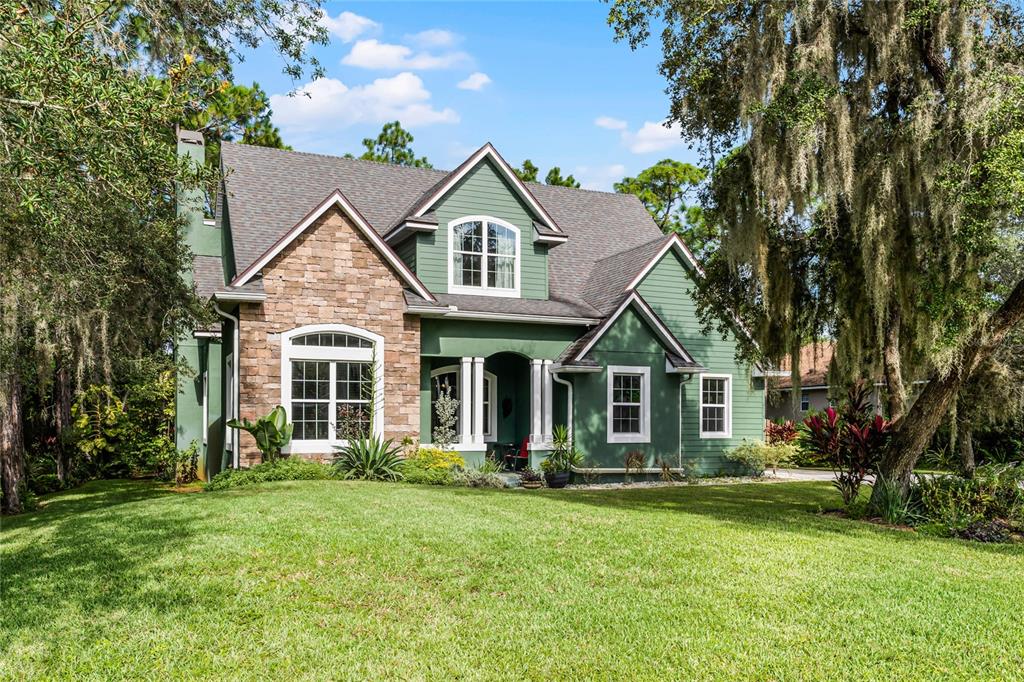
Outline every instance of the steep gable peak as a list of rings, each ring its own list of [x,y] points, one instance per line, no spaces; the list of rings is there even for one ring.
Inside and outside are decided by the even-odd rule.
[[[487,142],[457,167],[424,193],[404,214],[402,218],[386,233],[385,239],[390,242],[396,241],[407,233],[414,231],[430,231],[435,227],[425,217],[430,215],[439,202],[468,175],[480,165],[489,161],[536,218],[533,223],[535,242],[563,243],[568,238],[555,220],[530,189],[518,176],[513,169],[497,151],[491,143]]]

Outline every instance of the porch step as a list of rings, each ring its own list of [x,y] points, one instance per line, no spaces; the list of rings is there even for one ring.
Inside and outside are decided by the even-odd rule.
[[[521,483],[521,480],[518,474],[510,472],[504,472],[497,475],[503,479],[506,488],[513,488],[520,487]]]

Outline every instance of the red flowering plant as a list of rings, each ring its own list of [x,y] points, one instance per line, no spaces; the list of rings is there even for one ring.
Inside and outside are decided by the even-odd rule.
[[[859,380],[850,390],[841,414],[833,407],[827,408],[824,413],[811,416],[804,420],[800,438],[801,447],[813,453],[832,467],[835,477],[833,484],[841,494],[845,505],[849,506],[857,498],[860,487],[867,476],[873,472],[890,435],[891,422],[874,413],[874,407],[870,400],[871,387]]]
[[[799,435],[798,427],[793,420],[780,421],[776,422],[767,422],[765,429],[765,439],[768,445],[787,444],[792,443],[798,439]]]

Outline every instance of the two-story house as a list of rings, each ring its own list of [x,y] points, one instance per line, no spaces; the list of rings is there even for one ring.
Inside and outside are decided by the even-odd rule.
[[[200,195],[182,196],[179,207],[189,218],[188,240],[195,254],[193,277],[198,294],[212,300],[221,322],[178,342],[177,353],[195,372],[180,381],[176,418],[179,447],[199,443],[203,476],[259,461],[253,439],[224,426],[235,415],[253,419],[282,404],[295,428],[289,453],[324,459],[349,438],[369,433],[430,443],[438,393],[445,390],[459,401],[456,444],[468,463],[479,462],[490,449],[526,446],[535,467],[549,450],[554,425],[566,424],[594,472],[621,475],[627,454],[639,450],[653,475],[661,462],[710,474],[732,468],[724,453],[742,440],[762,437],[765,383],[754,368],[736,363],[734,340],[702,334],[691,292],[702,270],[678,235],[664,236],[635,196],[522,182],[489,143],[452,171],[400,167],[359,160],[225,143],[220,150],[225,177],[213,221],[202,219]],[[198,133],[180,132],[179,151],[202,162],[203,142]]]

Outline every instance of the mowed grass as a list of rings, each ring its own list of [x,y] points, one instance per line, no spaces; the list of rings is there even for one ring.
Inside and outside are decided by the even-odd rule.
[[[333,481],[281,483],[222,493],[180,494],[144,482],[97,482],[54,498],[38,513],[2,520],[0,674],[5,678],[440,679],[1007,679],[1024,677],[1024,551],[1021,547],[988,546],[922,536],[816,514],[838,500],[828,485],[813,483],[760,484],[604,491],[492,491]]]

